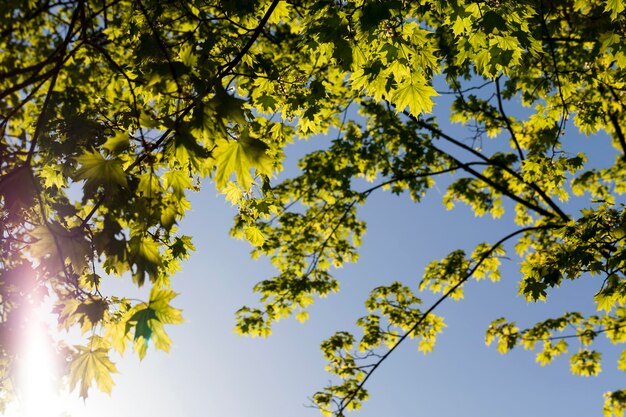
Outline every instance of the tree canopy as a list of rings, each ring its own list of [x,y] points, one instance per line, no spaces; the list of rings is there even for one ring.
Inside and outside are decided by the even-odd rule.
[[[504,353],[518,346],[537,350],[537,361],[543,364],[568,353],[574,375],[596,375],[602,367],[594,342],[601,334],[617,345],[626,342],[626,213],[619,197],[626,189],[626,4],[621,0],[417,0],[222,0],[8,0],[0,3],[0,381],[6,402],[12,389],[11,376],[20,354],[18,340],[32,306],[51,299],[60,329],[81,328],[84,345],[57,344],[69,385],[85,398],[91,385],[110,392],[115,368],[109,352],[132,349],[143,359],[149,343],[166,352],[171,344],[164,325],[182,323],[182,312],[172,305],[175,274],[193,249],[191,237],[179,234],[177,225],[190,207],[187,197],[207,176],[238,210],[231,235],[250,241],[253,256],[268,256],[278,273],[256,285],[260,304],[237,311],[237,332],[253,336],[268,336],[275,321],[293,315],[304,322],[309,304],[340,289],[334,270],[358,258],[357,248],[367,227],[357,213],[371,194],[387,190],[419,202],[441,176],[446,208],[464,202],[478,216],[491,216],[504,224],[501,240],[478,244],[471,253],[456,249],[428,266],[417,289],[400,282],[373,289],[365,304],[369,313],[356,321],[363,334],[338,332],[320,345],[335,381],[312,397],[324,415],[342,415],[367,398],[366,382],[401,342],[415,338],[421,351],[430,352],[445,324],[434,310],[446,299],[460,299],[468,279],[499,279],[499,264],[507,249],[520,259],[519,292],[530,302],[544,300],[566,280],[594,280],[596,313],[568,311],[525,328],[499,317],[486,330],[486,341]],[[300,162],[301,175],[277,183],[287,143],[331,132],[336,137],[327,148],[307,154]],[[592,165],[585,154],[572,152],[572,136],[579,132],[612,142],[618,156],[607,166]],[[114,275],[151,288],[148,300],[101,293],[101,283]],[[606,393],[604,415],[621,416],[626,408],[626,389]],[[433,305],[423,305],[418,295],[426,290],[442,295]],[[446,113],[434,107],[444,95],[452,104]],[[451,130],[443,114],[465,131]],[[616,366],[626,371],[626,350]],[[581,347],[568,352],[571,335]]]

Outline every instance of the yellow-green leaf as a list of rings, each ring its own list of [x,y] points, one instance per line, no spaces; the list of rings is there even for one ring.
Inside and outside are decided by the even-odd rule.
[[[151,289],[149,306],[154,312],[156,317],[161,323],[168,324],[178,324],[184,322],[181,312],[181,310],[174,308],[170,305],[170,301],[178,295],[170,289],[161,289],[155,286]]]
[[[238,204],[240,200],[243,195],[243,190],[233,182],[228,182],[226,186],[221,192],[226,195],[226,200],[231,202],[232,206]]]
[[[75,159],[82,165],[76,173],[76,178],[80,180],[82,179],[86,180],[87,184],[110,186],[114,184],[127,187],[127,182],[126,175],[122,167],[122,162],[115,159],[107,159],[97,152],[86,152]]]
[[[618,14],[622,12],[626,7],[626,6],[623,0],[607,0],[605,8],[605,11],[610,12],[612,21],[616,19]]]
[[[73,390],[79,382],[80,384],[80,395],[83,399],[87,397],[89,388],[94,380],[100,390],[106,393],[110,393],[114,384],[111,374],[117,372],[115,365],[108,357],[108,352],[105,348],[92,349],[81,346],[75,346],[78,350],[78,355],[74,357],[70,365],[70,372],[69,379],[70,389]]]
[[[239,184],[246,190],[250,188],[252,184],[252,176],[250,170],[254,168],[257,174],[271,175],[272,169],[272,159],[267,155],[266,151],[268,147],[265,143],[258,139],[252,138],[244,132],[237,141],[233,140],[218,140],[217,147],[214,151],[217,166],[215,177],[217,188],[221,190],[225,187],[231,175],[234,173]]]
[[[393,95],[391,100],[395,105],[398,112],[404,111],[408,106],[410,114],[417,116],[423,112],[431,112],[433,105],[432,97],[438,95],[434,88],[426,83],[424,77],[413,75],[400,84],[398,88]]]
[[[175,196],[178,198],[184,197],[185,190],[192,187],[192,182],[190,177],[188,173],[186,173],[181,170],[171,170],[166,172],[162,175],[163,183],[164,187],[170,187],[173,191]]]
[[[262,246],[265,241],[265,237],[261,231],[261,230],[254,226],[249,226],[244,229],[246,238],[252,245],[257,246]]]
[[[113,136],[108,138],[106,142],[102,146],[106,149],[113,154],[117,154],[122,151],[128,149],[130,146],[129,135],[124,132],[118,132]]]

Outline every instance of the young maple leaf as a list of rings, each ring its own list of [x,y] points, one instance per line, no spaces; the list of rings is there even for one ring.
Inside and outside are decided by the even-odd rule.
[[[114,384],[111,374],[117,372],[116,365],[108,358],[108,350],[104,348],[93,349],[82,346],[76,346],[79,352],[70,365],[70,372],[69,379],[70,389],[73,390],[80,381],[80,397],[87,398],[89,388],[94,379],[99,389],[104,392],[110,393]]]

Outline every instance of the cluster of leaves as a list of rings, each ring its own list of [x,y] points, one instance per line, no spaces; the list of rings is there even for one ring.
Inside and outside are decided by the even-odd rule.
[[[80,395],[86,397],[89,386],[94,380],[103,391],[110,391],[115,367],[108,357],[112,348],[123,353],[129,340],[141,359],[150,343],[164,351],[171,345],[163,325],[183,322],[180,312],[169,304],[175,295],[170,280],[193,249],[190,237],[179,234],[176,224],[190,207],[187,194],[198,189],[201,179],[212,173],[219,189],[224,188],[232,172],[241,188],[250,189],[254,178],[269,176],[278,162],[279,145],[291,138],[291,127],[259,116],[252,117],[252,104],[268,101],[257,94],[292,85],[301,72],[327,71],[322,68],[291,66],[292,55],[280,60],[272,59],[274,38],[288,36],[277,29],[265,43],[258,41],[262,27],[276,27],[286,16],[287,9],[279,1],[251,3],[242,8],[237,2],[222,2],[100,1],[79,0],[62,2],[40,1],[3,2],[0,7],[0,280],[1,330],[2,384],[9,384],[15,360],[20,354],[15,342],[26,324],[24,312],[49,295],[62,330],[78,326],[87,337],[84,345],[59,347],[60,360],[66,361],[70,387],[80,384]],[[151,285],[149,300],[135,300],[123,294],[106,294],[102,283],[109,276],[127,277],[138,286]],[[261,67],[270,74],[285,66],[294,68],[284,81],[261,79]],[[236,92],[231,85],[236,76],[242,81]],[[236,71],[247,72],[248,86]],[[240,98],[250,93],[254,102]],[[298,104],[295,115],[307,107]],[[279,99],[274,105],[291,106]]]
[[[531,302],[546,299],[549,288],[557,288],[564,278],[573,280],[601,275],[603,283],[593,297],[601,314],[588,316],[570,311],[556,325],[549,320],[523,332],[504,320],[495,322],[487,331],[488,343],[498,337],[500,352],[520,344],[532,350],[540,340],[545,348],[538,355],[540,364],[567,350],[563,337],[580,339],[582,348],[571,356],[573,374],[594,375],[600,370],[600,353],[587,348],[597,333],[606,333],[612,343],[621,345],[624,273],[622,230],[624,208],[616,203],[616,195],[623,192],[623,163],[626,150],[622,120],[624,5],[620,2],[450,2],[354,1],[327,5],[346,27],[352,58],[341,55],[336,65],[349,65],[350,97],[360,115],[353,119],[354,110],[344,109],[350,120],[337,125],[340,134],[327,149],[309,154],[300,161],[301,175],[272,188],[274,202],[281,202],[278,215],[257,218],[257,226],[264,238],[252,254],[270,256],[280,274],[257,285],[263,307],[240,309],[238,330],[250,335],[268,335],[274,321],[306,307],[314,296],[336,290],[339,284],[329,270],[353,259],[365,228],[355,212],[375,190],[387,189],[419,202],[439,174],[453,174],[442,202],[450,209],[458,202],[468,204],[477,216],[503,217],[505,207],[513,207],[517,228],[493,244],[481,244],[469,255],[460,249],[426,267],[419,289],[442,294],[436,303],[422,310],[417,308],[418,300],[401,284],[374,289],[366,307],[370,314],[356,321],[363,330],[361,341],[350,332],[340,331],[321,345],[330,370],[339,380],[312,397],[323,413],[339,415],[358,407],[368,394],[363,385],[400,342],[410,337],[420,338],[420,350],[431,350],[435,334],[443,328],[431,311],[447,298],[460,299],[467,279],[499,278],[498,270],[505,244],[516,241],[515,248],[522,261],[520,291]],[[588,169],[586,154],[571,152],[566,132],[578,129],[587,134],[608,132],[619,154],[613,165]],[[464,125],[472,135],[470,141],[458,139],[441,128],[435,118],[427,118],[421,113],[430,111],[437,92],[431,86],[435,76],[446,82],[453,97],[450,120]],[[605,415],[620,415],[624,408],[622,390],[606,394]],[[586,207],[579,218],[566,213],[571,195]],[[530,110],[530,116],[520,120],[508,115],[505,108],[518,113],[515,99]],[[250,218],[239,216],[233,234],[242,234]],[[553,331],[564,331],[569,324],[575,334],[555,336]],[[384,292],[386,307],[374,301]],[[258,205],[258,199],[243,202],[243,207]],[[486,138],[495,138],[492,145],[482,147]],[[344,41],[334,41],[335,48],[345,48]],[[369,189],[360,179],[376,182]]]
[[[129,341],[142,358],[150,342],[164,351],[171,345],[163,325],[182,322],[181,312],[169,304],[174,297],[170,279],[193,248],[190,237],[180,235],[176,225],[190,207],[187,197],[207,175],[239,210],[231,234],[254,245],[253,256],[269,256],[279,274],[256,285],[261,306],[240,309],[236,330],[251,336],[268,336],[275,321],[293,314],[303,322],[314,299],[340,289],[332,270],[358,258],[357,248],[366,229],[357,211],[372,193],[385,189],[419,202],[440,176],[448,175],[444,205],[466,204],[479,216],[500,217],[512,207],[516,229],[492,244],[479,244],[470,255],[459,249],[427,267],[418,290],[442,294],[434,304],[424,307],[411,289],[400,283],[374,289],[366,304],[368,314],[356,322],[365,335],[360,339],[342,330],[321,344],[329,369],[339,380],[312,398],[324,413],[338,415],[360,406],[367,395],[364,384],[396,347],[406,339],[418,338],[420,351],[429,352],[444,324],[432,311],[447,298],[459,299],[469,278],[496,280],[505,245],[514,241],[522,263],[519,291],[531,301],[541,300],[564,279],[604,278],[594,298],[600,314],[588,316],[573,311],[521,331],[502,318],[487,329],[487,341],[498,340],[499,350],[506,351],[519,344],[531,350],[542,341],[541,364],[566,351],[566,341],[555,333],[573,325],[583,347],[571,357],[573,373],[590,376],[600,371],[600,353],[588,348],[598,333],[606,333],[612,343],[623,343],[626,216],[615,196],[626,191],[626,147],[624,113],[626,54],[626,4],[621,0],[524,1],[362,0],[175,0],[71,0],[60,2],[25,0],[0,3],[0,213],[0,373],[8,376],[19,353],[12,342],[24,325],[23,310],[50,294],[62,328],[80,327],[87,336],[84,345],[65,347],[70,386],[79,385],[83,397],[92,383],[109,392],[115,367],[108,355],[113,348],[123,353]],[[295,138],[327,133],[333,127],[339,134],[328,148],[306,155],[300,162],[301,175],[275,186],[269,180],[282,167],[284,147]],[[608,133],[619,154],[611,166],[589,168],[585,154],[571,153],[567,133],[577,129],[587,134]],[[118,275],[152,287],[147,301],[104,293],[103,280]],[[471,138],[464,141],[447,132],[430,113],[439,93],[453,96],[449,120],[464,125]],[[621,390],[606,394],[605,415],[621,415],[626,407],[626,394]],[[566,213],[570,195],[586,206],[580,217]],[[523,120],[506,113],[525,105]],[[450,91],[435,91],[435,80],[447,85]]]
[[[321,348],[328,363],[327,370],[340,378],[341,384],[326,387],[323,391],[316,393],[313,399],[324,415],[332,415],[334,409],[344,409],[348,410],[360,408],[361,402],[367,398],[368,392],[363,387],[368,377],[391,352],[407,337],[419,339],[419,350],[425,353],[432,351],[438,334],[445,326],[443,319],[429,312],[423,312],[418,308],[423,302],[413,294],[410,288],[394,281],[390,286],[374,288],[365,303],[369,315],[357,319],[357,325],[362,328],[363,334],[356,349],[354,349],[355,340],[353,335],[347,332],[338,332],[322,343]]]

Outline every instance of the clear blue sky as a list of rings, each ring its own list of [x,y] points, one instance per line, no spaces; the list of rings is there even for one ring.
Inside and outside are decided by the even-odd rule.
[[[180,293],[174,304],[184,309],[186,324],[168,327],[174,343],[170,354],[151,350],[142,363],[130,352],[116,360],[120,373],[115,378],[116,385],[110,398],[93,389],[85,405],[74,404],[73,417],[102,417],[106,416],[161,417],[175,416],[196,417],[280,417],[319,416],[319,411],[307,408],[308,397],[330,380],[318,344],[336,330],[354,330],[354,321],[366,312],[362,303],[372,288],[398,279],[416,289],[426,263],[459,248],[471,249],[479,242],[494,242],[515,228],[509,215],[499,221],[476,217],[462,204],[447,212],[440,203],[445,187],[434,187],[423,203],[415,206],[408,198],[381,192],[371,197],[361,212],[368,225],[359,263],[337,271],[343,291],[316,303],[311,309],[311,319],[302,325],[291,319],[278,323],[269,339],[242,338],[234,333],[234,312],[244,304],[255,304],[256,298],[251,289],[255,283],[275,273],[264,260],[251,261],[247,243],[230,239],[227,235],[235,210],[218,195],[210,183],[199,193],[192,196],[193,210],[182,224],[183,233],[193,235],[197,250],[173,279],[173,289]],[[504,316],[517,321],[520,328],[567,310],[592,309],[591,297],[600,284],[589,278],[565,285],[544,303],[530,304],[517,295],[517,261],[514,257],[503,266],[501,283],[471,282],[466,288],[466,298],[458,302],[446,301],[436,312],[445,317],[448,327],[440,337],[433,353],[425,356],[417,350],[416,342],[408,341],[389,358],[368,384],[371,398],[354,417],[407,416],[519,417],[556,415],[582,416],[601,415],[602,392],[622,388],[626,379],[615,367],[619,350],[603,342],[603,372],[597,377],[587,378],[571,376],[567,356],[543,368],[534,362],[534,353],[518,350],[503,356],[484,344],[484,332],[491,320]],[[577,148],[593,147],[592,158],[608,159],[608,138],[574,138]],[[295,144],[291,154],[302,153],[315,144]],[[424,293],[425,305],[436,298]],[[111,289],[128,291],[124,283]],[[571,342],[570,350],[576,350],[576,342]]]

